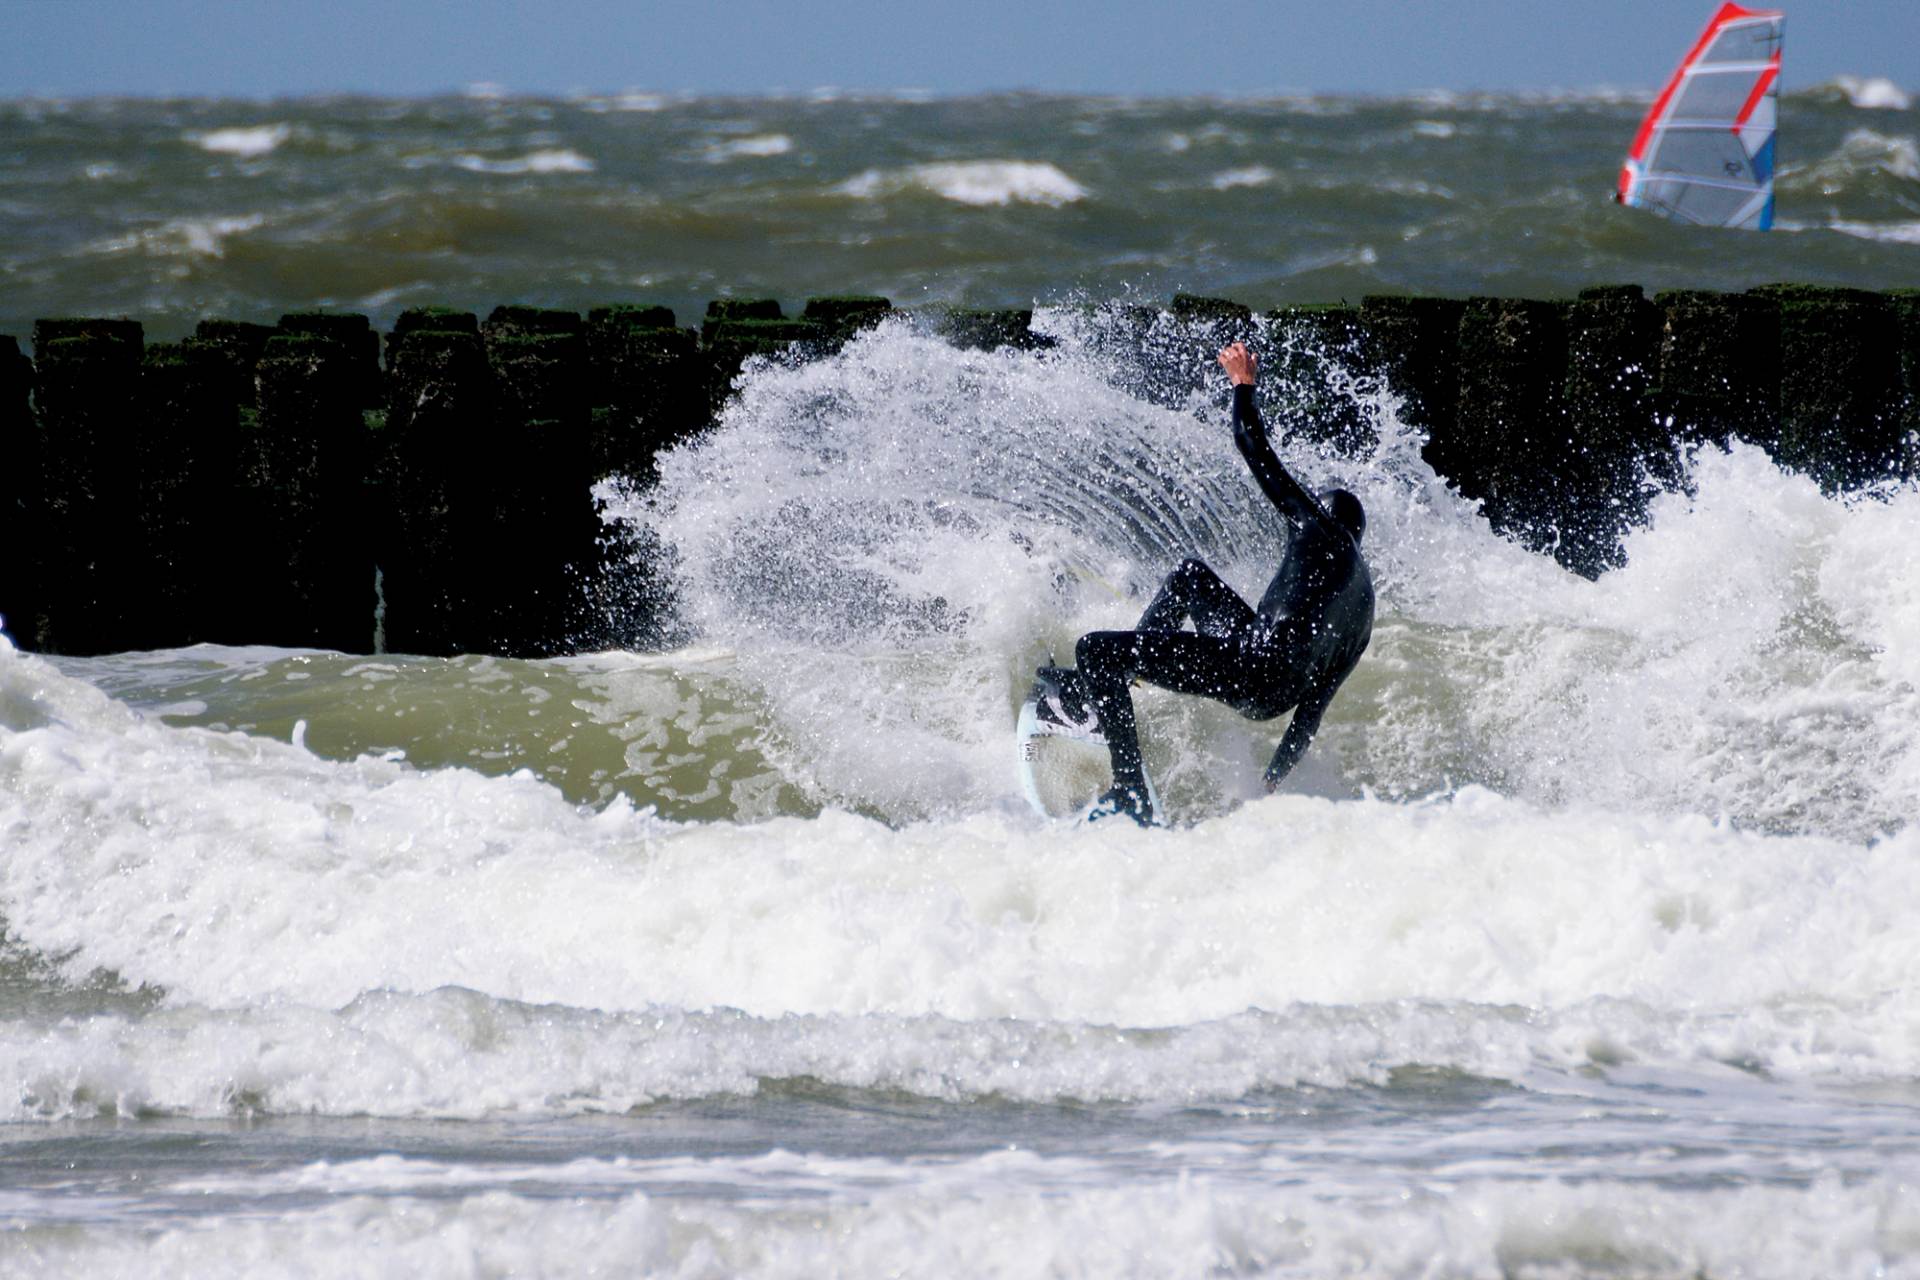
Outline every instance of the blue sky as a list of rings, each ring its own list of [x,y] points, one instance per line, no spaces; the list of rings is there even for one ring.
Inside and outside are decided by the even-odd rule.
[[[1246,0],[1234,6],[1083,0],[571,0],[302,0],[0,0],[0,96],[118,94],[274,96],[318,92],[433,93],[485,82],[526,94],[621,90],[739,92],[909,88],[950,94],[1005,89],[1142,94],[1309,90],[1393,93],[1430,89],[1656,88],[1715,8],[1718,0]],[[1810,0],[1787,4],[1787,87],[1811,85],[1844,74],[1887,77],[1920,91],[1920,0]]]

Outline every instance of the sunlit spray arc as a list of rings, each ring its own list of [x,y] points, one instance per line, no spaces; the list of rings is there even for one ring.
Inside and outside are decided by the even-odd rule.
[[[747,715],[737,742],[816,807],[849,809],[897,824],[1024,806],[1009,763],[1008,735],[1038,663],[1068,656],[1082,633],[1134,626],[1154,586],[1185,556],[1201,557],[1244,597],[1258,596],[1282,549],[1269,509],[1235,454],[1208,344],[1163,316],[1143,329],[1122,310],[1060,308],[1039,317],[1058,345],[1049,351],[963,351],[896,320],[823,361],[750,364],[715,430],[662,456],[653,491],[608,495],[608,519],[669,550],[678,620]],[[1539,805],[1599,804],[1718,815],[1765,830],[1868,836],[1903,826],[1920,768],[1907,659],[1884,638],[1902,634],[1906,587],[1861,594],[1876,574],[1906,581],[1900,533],[1920,518],[1915,495],[1903,487],[1879,503],[1838,501],[1748,446],[1708,451],[1690,465],[1687,491],[1663,494],[1625,541],[1626,566],[1591,583],[1506,539],[1426,464],[1389,391],[1324,360],[1307,366],[1339,403],[1359,406],[1375,440],[1343,453],[1325,452],[1291,428],[1274,432],[1283,460],[1311,485],[1351,488],[1368,511],[1367,555],[1380,596],[1374,639],[1287,790],[1416,800],[1475,783]],[[1253,723],[1209,702],[1136,687],[1145,756],[1171,812],[1195,820],[1253,801],[1284,723]],[[1277,426],[1307,387],[1263,376],[1262,396]],[[1264,331],[1267,351],[1287,350],[1291,335]]]
[[[750,367],[715,431],[663,458],[655,491],[614,501],[612,512],[672,549],[680,621],[705,641],[726,646],[769,696],[775,732],[801,737],[826,799],[918,813],[975,805],[1007,792],[1006,733],[1037,661],[1070,654],[1082,631],[1131,626],[1162,576],[1186,556],[1203,557],[1242,592],[1256,597],[1283,552],[1281,529],[1234,451],[1210,345],[1233,335],[1186,331],[1163,317],[1143,331],[1121,310],[1062,310],[1043,316],[1060,343],[1051,351],[961,351],[900,322],[863,337],[837,357],[801,365]],[[1371,456],[1345,459],[1291,443],[1307,474],[1354,487],[1389,515],[1437,482],[1390,420]],[[1270,753],[1271,733],[1241,728],[1230,745],[1192,743],[1191,773],[1244,773],[1237,755]],[[1322,379],[1348,376],[1336,363],[1306,362]],[[1261,327],[1265,343],[1277,350],[1293,339]],[[1231,770],[1206,757],[1215,749],[1235,756]]]

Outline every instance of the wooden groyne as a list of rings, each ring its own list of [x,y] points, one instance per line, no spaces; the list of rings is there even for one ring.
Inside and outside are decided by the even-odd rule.
[[[183,342],[147,344],[137,321],[63,318],[35,323],[29,361],[14,337],[0,339],[0,616],[21,648],[84,655],[208,642],[374,650],[378,630],[389,652],[538,656],[649,640],[655,599],[643,569],[610,562],[588,489],[607,474],[647,480],[657,452],[709,426],[748,356],[778,351],[825,354],[892,311],[885,298],[814,298],[794,317],[773,300],[716,300],[696,329],[659,306],[621,305],[580,313],[503,305],[487,316],[436,307],[406,311],[383,336],[361,315],[288,314],[275,326],[207,319]],[[1502,531],[1590,576],[1617,562],[1620,533],[1643,510],[1649,482],[1674,474],[1677,446],[1742,438],[1834,491],[1911,474],[1920,415],[1920,293],[1777,285],[1738,294],[1674,291],[1649,298],[1636,286],[1588,289],[1573,300],[1372,296],[1355,305],[1286,308],[1263,317],[1230,300],[1177,297],[1165,311],[1130,308],[1144,336],[1190,350],[1197,377],[1213,344],[1259,332],[1277,417],[1335,448],[1365,447],[1369,423],[1324,377],[1329,359],[1354,374],[1384,376],[1428,440],[1425,457]],[[967,347],[1040,346],[1027,310],[951,310],[928,318],[949,341]]]

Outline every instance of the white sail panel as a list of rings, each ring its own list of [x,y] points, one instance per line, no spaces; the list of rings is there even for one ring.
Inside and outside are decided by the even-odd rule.
[[[1676,220],[1703,225],[1767,229],[1773,221],[1774,162],[1783,14],[1726,3],[1721,7],[1643,120],[1621,173],[1617,199],[1628,206],[1648,209]]]

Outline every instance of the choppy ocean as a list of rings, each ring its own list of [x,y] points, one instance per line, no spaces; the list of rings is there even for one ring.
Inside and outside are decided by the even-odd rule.
[[[581,308],[634,298],[669,304],[691,323],[711,297],[881,293],[901,305],[1001,305],[1127,296],[1161,304],[1176,291],[1232,297],[1257,307],[1397,291],[1558,296],[1598,283],[1733,289],[1782,279],[1876,287],[1920,284],[1920,119],[1898,86],[1869,80],[1788,93],[1782,107],[1779,234],[1741,240],[1664,225],[1609,203],[1623,154],[1649,98],[1640,94],[1244,100],[1055,97],[687,99],[638,94],[560,101],[510,98],[0,102],[0,334],[53,314],[131,314],[160,336],[181,336],[207,315],[272,322],[285,310],[325,306],[368,312],[383,325],[408,305],[528,303]]]
[[[1920,491],[1830,497],[1746,446],[1701,451],[1628,541],[1626,566],[1591,582],[1500,539],[1427,469],[1387,387],[1352,381],[1380,444],[1350,459],[1283,444],[1292,466],[1363,496],[1381,608],[1373,646],[1282,795],[1257,790],[1277,729],[1149,689],[1136,695],[1170,830],[1046,824],[1019,800],[1009,730],[1031,666],[1087,629],[1130,623],[1160,574],[1190,553],[1257,593],[1278,547],[1212,394],[1188,395],[1078,303],[1208,291],[1260,305],[1393,289],[1560,294],[1593,282],[1735,287],[1778,279],[1920,285],[1920,119],[1883,85],[1789,96],[1778,233],[1680,230],[1606,202],[1640,100],[1617,98],[1224,101],[680,99],[21,103],[0,105],[0,332],[49,314],[133,314],[158,336],[325,303],[386,317],[416,303],[668,301],[690,319],[708,296],[876,291],[903,303],[1038,304],[1054,351],[960,352],[897,320],[815,365],[752,364],[717,429],[664,457],[657,488],[600,492],[610,524],[672,551],[677,647],[536,661],[204,647],[79,659],[0,653],[0,1276],[285,1275],[1843,1277],[1920,1276]]]

